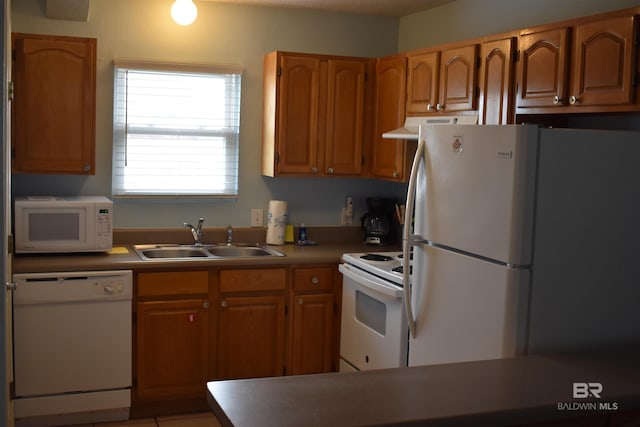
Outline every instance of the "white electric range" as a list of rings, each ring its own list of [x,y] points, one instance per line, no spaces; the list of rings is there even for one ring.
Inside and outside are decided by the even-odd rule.
[[[348,253],[343,255],[339,269],[343,276],[343,290],[341,324],[340,371],[367,370],[399,367],[407,365],[408,329],[403,302],[402,273],[403,263],[402,252],[370,252],[366,253]]]

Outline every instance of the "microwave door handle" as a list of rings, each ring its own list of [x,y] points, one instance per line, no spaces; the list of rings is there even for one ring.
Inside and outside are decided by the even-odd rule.
[[[413,313],[411,299],[412,299],[410,277],[410,250],[414,243],[412,234],[411,233],[412,217],[414,209],[416,192],[416,183],[418,171],[420,164],[423,160],[423,155],[425,151],[425,140],[420,138],[414,158],[410,175],[405,212],[403,236],[403,287],[405,311],[410,333],[412,338],[416,338],[416,324]]]

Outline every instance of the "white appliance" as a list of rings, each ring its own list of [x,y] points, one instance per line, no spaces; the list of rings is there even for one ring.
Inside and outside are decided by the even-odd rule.
[[[624,345],[640,342],[640,292],[634,267],[638,254],[640,203],[637,187],[640,177],[637,161],[640,156],[639,132],[548,129],[525,125],[491,126],[453,125],[449,126],[422,126],[409,186],[405,224],[414,224],[404,230],[404,253],[412,251],[412,259],[403,257],[403,280],[391,279],[384,271],[397,262],[352,262],[358,254],[344,254],[343,259],[349,269],[359,269],[375,279],[368,287],[378,283],[402,285],[410,333],[400,328],[397,333],[409,339],[394,350],[399,355],[407,352],[407,366],[509,357],[522,353],[550,353],[578,351],[594,347]]]
[[[96,196],[59,197],[43,196],[15,197],[14,208],[14,223],[15,253],[62,253],[85,252],[100,252],[112,250],[113,241],[113,202],[105,197]]]
[[[14,379],[15,385],[14,409],[17,426],[52,426],[128,419],[131,402],[132,364],[132,271],[112,271],[17,274],[13,276],[16,286],[13,295]]]
[[[402,127],[384,133],[382,137],[386,139],[418,140],[419,136],[419,129],[421,125],[430,125],[440,124],[444,125],[459,124],[478,124],[478,114],[462,116],[410,116],[406,117],[404,125]]]

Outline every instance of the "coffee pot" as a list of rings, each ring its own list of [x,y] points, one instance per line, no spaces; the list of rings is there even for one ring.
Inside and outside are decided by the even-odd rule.
[[[396,199],[384,198],[366,198],[367,212],[361,218],[361,226],[365,236],[364,244],[383,246],[393,243],[395,239],[395,224],[393,220],[393,216],[395,211]]]

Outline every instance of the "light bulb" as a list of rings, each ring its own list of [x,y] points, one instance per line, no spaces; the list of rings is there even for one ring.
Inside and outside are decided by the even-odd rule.
[[[197,9],[195,5],[192,0],[176,0],[171,9],[171,13],[172,17],[177,24],[185,26],[192,24],[195,20],[197,16]]]

